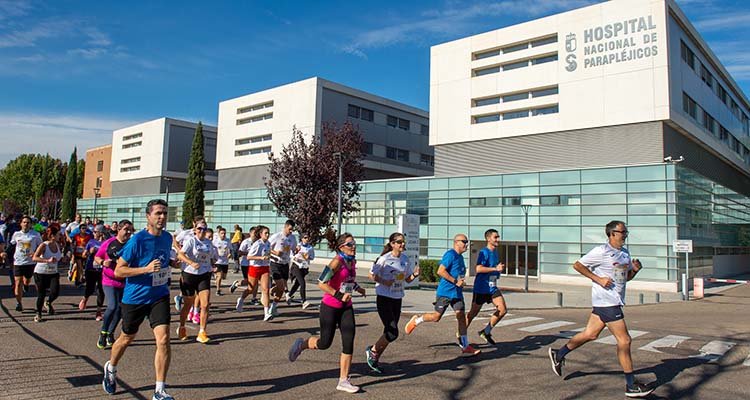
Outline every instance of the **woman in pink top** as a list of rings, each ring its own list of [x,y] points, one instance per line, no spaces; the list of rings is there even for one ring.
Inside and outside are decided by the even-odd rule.
[[[306,340],[301,338],[296,339],[289,352],[289,360],[294,362],[305,349],[318,349],[323,350],[329,348],[333,340],[338,325],[342,336],[342,353],[340,357],[340,377],[336,389],[350,393],[355,393],[359,391],[359,387],[352,385],[349,381],[348,375],[351,364],[354,344],[355,328],[354,312],[351,299],[353,292],[356,291],[365,297],[365,289],[360,287],[355,281],[356,275],[356,242],[351,234],[345,233],[336,238],[334,232],[330,231],[327,234],[329,248],[337,254],[324,270],[319,278],[318,286],[325,293],[320,308],[320,337],[312,336]]]

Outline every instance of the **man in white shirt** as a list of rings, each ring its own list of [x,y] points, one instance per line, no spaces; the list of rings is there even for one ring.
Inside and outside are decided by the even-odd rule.
[[[631,340],[624,318],[622,307],[625,302],[626,283],[635,277],[642,267],[639,259],[632,259],[624,245],[628,235],[628,231],[625,222],[615,220],[608,223],[604,229],[609,241],[592,249],[574,264],[573,268],[579,273],[592,281],[592,303],[593,309],[585,329],[571,338],[567,344],[557,350],[549,349],[549,355],[554,373],[561,377],[565,356],[570,352],[590,341],[596,340],[606,326],[617,341],[617,354],[625,376],[627,397],[644,397],[653,392],[654,388],[636,381],[635,382],[630,348]]]
[[[272,294],[274,300],[271,306],[271,312],[276,316],[278,315],[277,310],[277,302],[281,300],[287,288],[287,282],[289,278],[289,266],[293,251],[297,248],[297,243],[296,239],[292,233],[294,229],[295,223],[291,220],[287,220],[281,232],[279,232],[270,237],[269,241],[270,247],[270,272],[275,284]]]

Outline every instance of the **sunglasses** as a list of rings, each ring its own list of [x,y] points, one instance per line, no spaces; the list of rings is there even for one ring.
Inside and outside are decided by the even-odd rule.
[[[611,232],[615,232],[620,233],[624,236],[628,236],[629,232],[628,230],[614,230]]]
[[[208,228],[204,227],[197,227],[196,229],[199,231],[204,231]]]
[[[393,243],[397,244],[401,245],[399,244],[403,244],[405,243],[404,240],[396,240],[394,241],[393,242]]]
[[[468,244],[469,241],[467,240],[455,240],[456,242],[460,242],[464,244]]]
[[[344,243],[343,246],[350,248],[355,248],[356,246],[356,242],[346,242],[348,243]]]

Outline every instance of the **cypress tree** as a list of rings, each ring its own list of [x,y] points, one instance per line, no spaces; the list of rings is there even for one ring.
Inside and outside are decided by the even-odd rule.
[[[204,140],[202,123],[199,122],[193,139],[191,152],[189,160],[188,171],[184,195],[182,219],[191,224],[194,217],[204,214],[205,169],[204,152]]]
[[[77,153],[77,148],[74,148],[67,166],[65,180],[62,203],[61,210],[61,220],[72,219],[75,217],[76,207],[76,197],[78,185],[78,179],[77,174],[78,170]]]

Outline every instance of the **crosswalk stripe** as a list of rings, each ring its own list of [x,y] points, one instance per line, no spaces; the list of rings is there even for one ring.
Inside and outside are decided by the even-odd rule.
[[[537,332],[555,328],[574,324],[574,322],[564,321],[554,321],[552,322],[530,326],[518,329],[527,332]]]
[[[606,337],[598,339],[594,342],[598,343],[616,345],[617,343],[616,339],[614,335],[611,335]],[[644,335],[648,333],[649,332],[644,331],[634,330],[629,330],[629,335],[630,333],[631,338],[636,338]]]
[[[585,327],[581,327],[572,330],[560,331],[556,336],[569,339],[585,329]]]
[[[719,359],[727,352],[737,343],[715,340],[708,343],[702,347],[699,351],[700,355],[694,357],[710,361],[715,361]]]
[[[682,342],[686,340],[690,339],[690,337],[675,335],[669,335],[651,342],[638,349],[652,352],[661,353],[661,351],[657,348],[674,348]]]
[[[750,355],[748,355],[748,356],[743,363],[743,366],[750,366]]]
[[[520,318],[508,319],[504,319],[499,322],[496,326],[507,326],[511,325],[525,323],[540,320],[544,319],[543,318],[537,317],[518,317]]]

